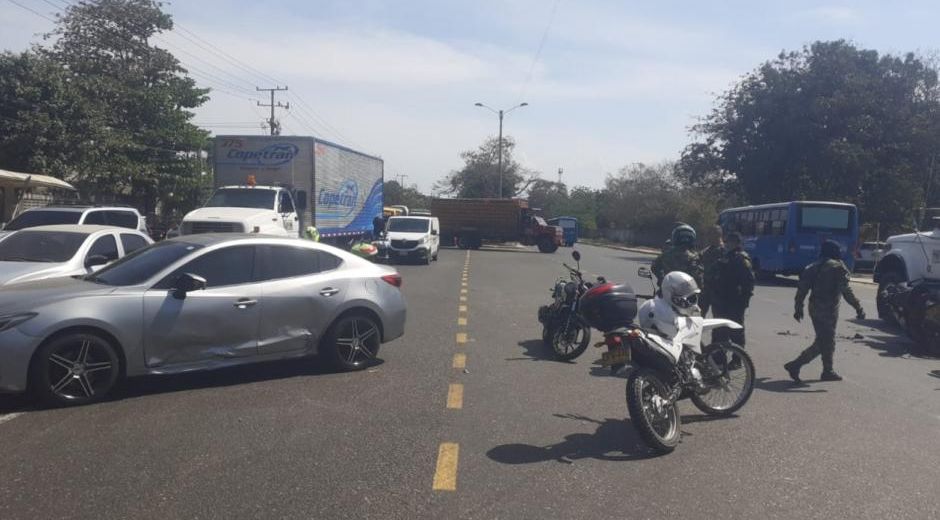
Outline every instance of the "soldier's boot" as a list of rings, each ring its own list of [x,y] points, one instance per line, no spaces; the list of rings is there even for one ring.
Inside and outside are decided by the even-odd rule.
[[[790,377],[794,382],[798,383],[802,382],[799,375],[801,366],[796,359],[783,365],[783,366],[788,373]]]
[[[844,379],[833,370],[833,352],[823,352],[821,355],[823,363],[823,371],[820,378],[823,381],[841,381]]]

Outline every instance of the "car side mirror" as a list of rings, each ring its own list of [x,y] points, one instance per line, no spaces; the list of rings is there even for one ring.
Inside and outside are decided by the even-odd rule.
[[[638,274],[641,278],[652,279],[652,274],[650,269],[646,267],[642,267],[638,269]]]
[[[303,190],[300,190],[295,193],[295,204],[296,208],[300,210],[301,212],[307,210],[307,192]]]
[[[94,267],[99,267],[109,263],[110,260],[106,257],[102,255],[93,255],[86,258],[85,263],[85,267],[90,269]]]
[[[434,229],[431,230],[431,235],[436,236],[439,234],[438,230]]]
[[[580,252],[576,250],[572,252],[572,256],[574,260],[579,262],[581,258]]]
[[[206,279],[197,275],[190,273],[182,273],[174,282],[171,293],[173,297],[180,300],[185,299],[187,293],[199,290],[204,290],[207,285]]]

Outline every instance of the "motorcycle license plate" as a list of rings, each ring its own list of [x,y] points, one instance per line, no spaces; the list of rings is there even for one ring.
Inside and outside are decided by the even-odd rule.
[[[609,351],[602,354],[601,365],[607,366],[621,364],[625,364],[631,361],[631,351],[628,345],[620,348]]]

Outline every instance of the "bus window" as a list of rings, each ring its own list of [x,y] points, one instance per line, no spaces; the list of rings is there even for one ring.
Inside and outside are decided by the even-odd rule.
[[[831,207],[801,206],[799,214],[800,232],[813,231],[846,232],[850,231],[851,217],[851,209],[842,207]]]

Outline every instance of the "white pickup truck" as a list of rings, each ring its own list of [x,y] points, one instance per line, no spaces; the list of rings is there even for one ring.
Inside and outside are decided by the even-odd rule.
[[[182,235],[225,232],[262,234],[297,237],[300,233],[300,222],[297,210],[302,208],[297,208],[290,190],[280,186],[224,186],[217,189],[206,205],[185,215],[180,230]]]

